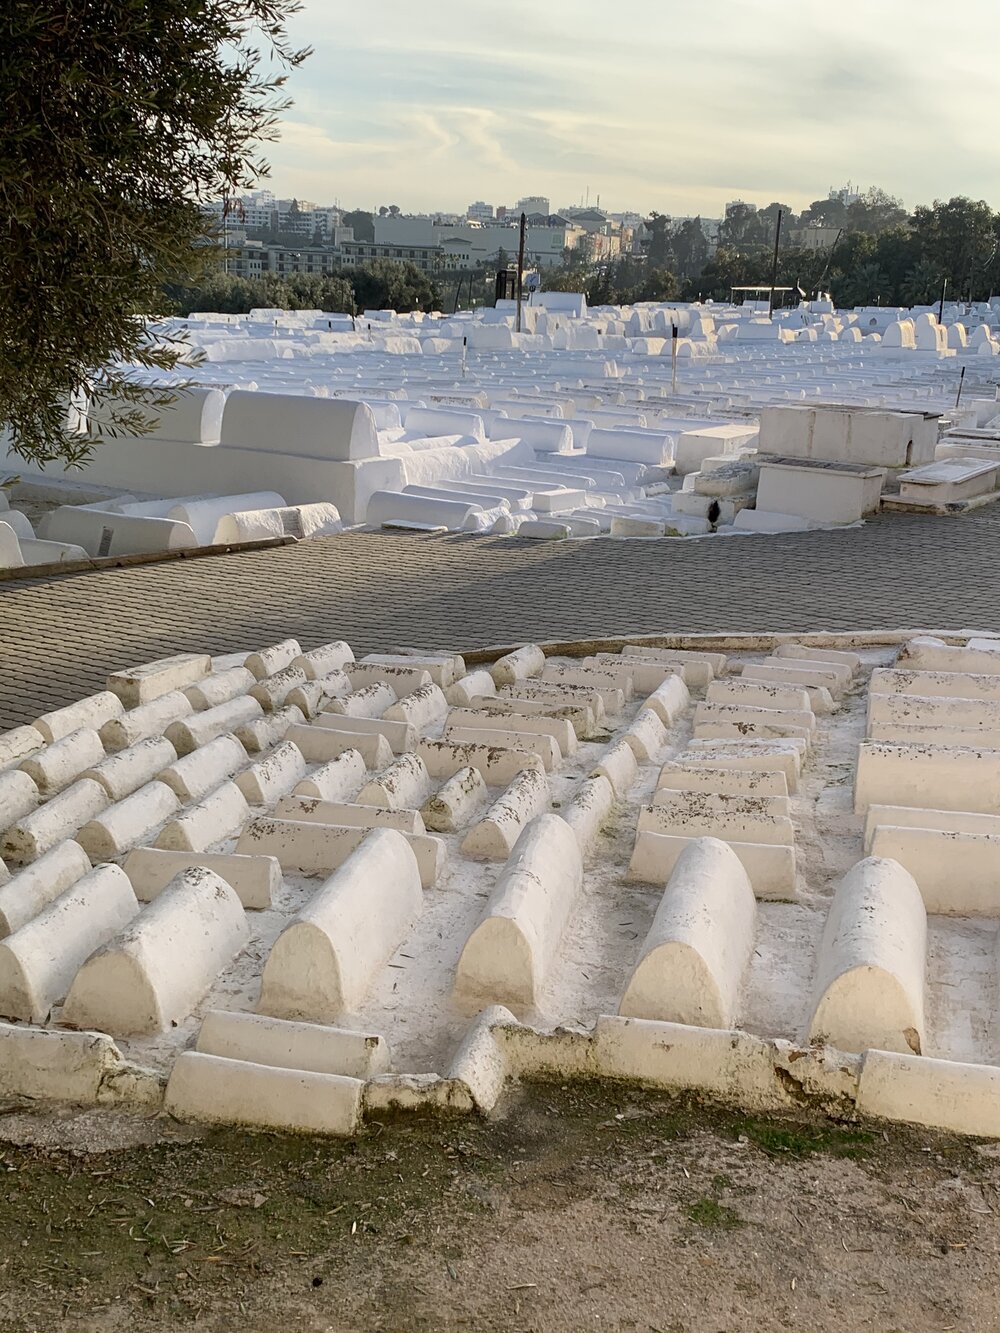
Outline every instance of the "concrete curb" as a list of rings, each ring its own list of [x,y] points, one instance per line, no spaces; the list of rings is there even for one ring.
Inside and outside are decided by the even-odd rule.
[[[60,562],[0,570],[0,583],[43,580],[74,574],[83,574],[140,565],[182,561],[246,551],[262,550],[298,544],[295,537],[280,537],[244,543],[191,548],[179,550],[105,558],[95,557],[84,560]]]
[[[708,633],[693,631],[653,635],[637,633],[590,639],[544,641],[537,644],[546,656],[583,657],[601,652],[618,653],[629,645],[658,648],[703,651],[769,651],[783,644],[799,644],[813,648],[836,647],[848,644],[859,649],[902,644],[915,637],[934,637],[954,642],[973,636],[986,636],[991,632],[980,628],[955,628],[950,629],[928,629],[817,631],[799,633],[782,631],[755,633]],[[463,650],[461,654],[468,667],[488,665],[519,650],[524,645],[503,644]]]

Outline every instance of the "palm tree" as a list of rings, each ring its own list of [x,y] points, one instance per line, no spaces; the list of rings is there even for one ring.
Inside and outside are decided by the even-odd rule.
[[[901,287],[901,293],[904,303],[908,305],[924,305],[932,303],[940,293],[942,278],[939,268],[933,263],[927,260],[920,260],[907,272]]]
[[[855,306],[867,306],[873,304],[880,293],[885,292],[889,284],[888,277],[877,262],[871,261],[860,265],[846,276],[837,289],[838,302],[849,308]]]

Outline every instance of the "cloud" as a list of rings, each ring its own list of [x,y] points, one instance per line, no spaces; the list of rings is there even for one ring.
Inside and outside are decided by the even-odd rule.
[[[523,193],[544,193],[559,207],[589,190],[608,206],[717,214],[733,196],[803,205],[848,179],[881,185],[913,202],[951,193],[989,194],[992,189],[992,61],[1000,31],[1000,7],[992,0],[964,0],[960,30],[948,8],[902,0],[796,0],[792,5],[769,0],[631,0],[627,25],[597,0],[506,0],[503,6],[440,0],[425,8],[400,0],[349,7],[308,0],[291,34],[316,52],[290,80],[291,108],[281,141],[270,148],[274,184],[281,193],[353,205],[395,201],[406,209],[461,209],[473,198],[512,203]]]

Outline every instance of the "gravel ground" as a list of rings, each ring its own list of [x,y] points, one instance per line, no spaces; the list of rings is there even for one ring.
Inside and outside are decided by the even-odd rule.
[[[189,1131],[165,1121],[130,1120],[100,1112],[55,1117],[13,1113],[0,1120],[5,1198],[0,1223],[0,1328],[99,1333],[190,1327],[219,1333],[281,1330],[646,1330],[652,1333],[725,1333],[796,1328],[818,1333],[871,1328],[900,1333],[998,1328],[1000,1161],[993,1147],[925,1133],[808,1118],[762,1120],[623,1087],[537,1085],[514,1096],[492,1122],[408,1118],[374,1126],[356,1143]]]

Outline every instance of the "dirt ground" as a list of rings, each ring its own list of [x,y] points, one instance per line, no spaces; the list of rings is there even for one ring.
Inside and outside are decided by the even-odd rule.
[[[758,1119],[630,1088],[540,1085],[518,1091],[494,1120],[402,1118],[374,1125],[355,1143],[197,1130],[100,1112],[39,1116],[8,1108],[0,1119],[0,1329],[99,1333],[190,1327],[211,1333],[348,1330],[642,1330],[654,1333],[731,1333],[735,1330],[982,1330],[1000,1328],[1000,1149],[933,1134],[818,1119]]]

